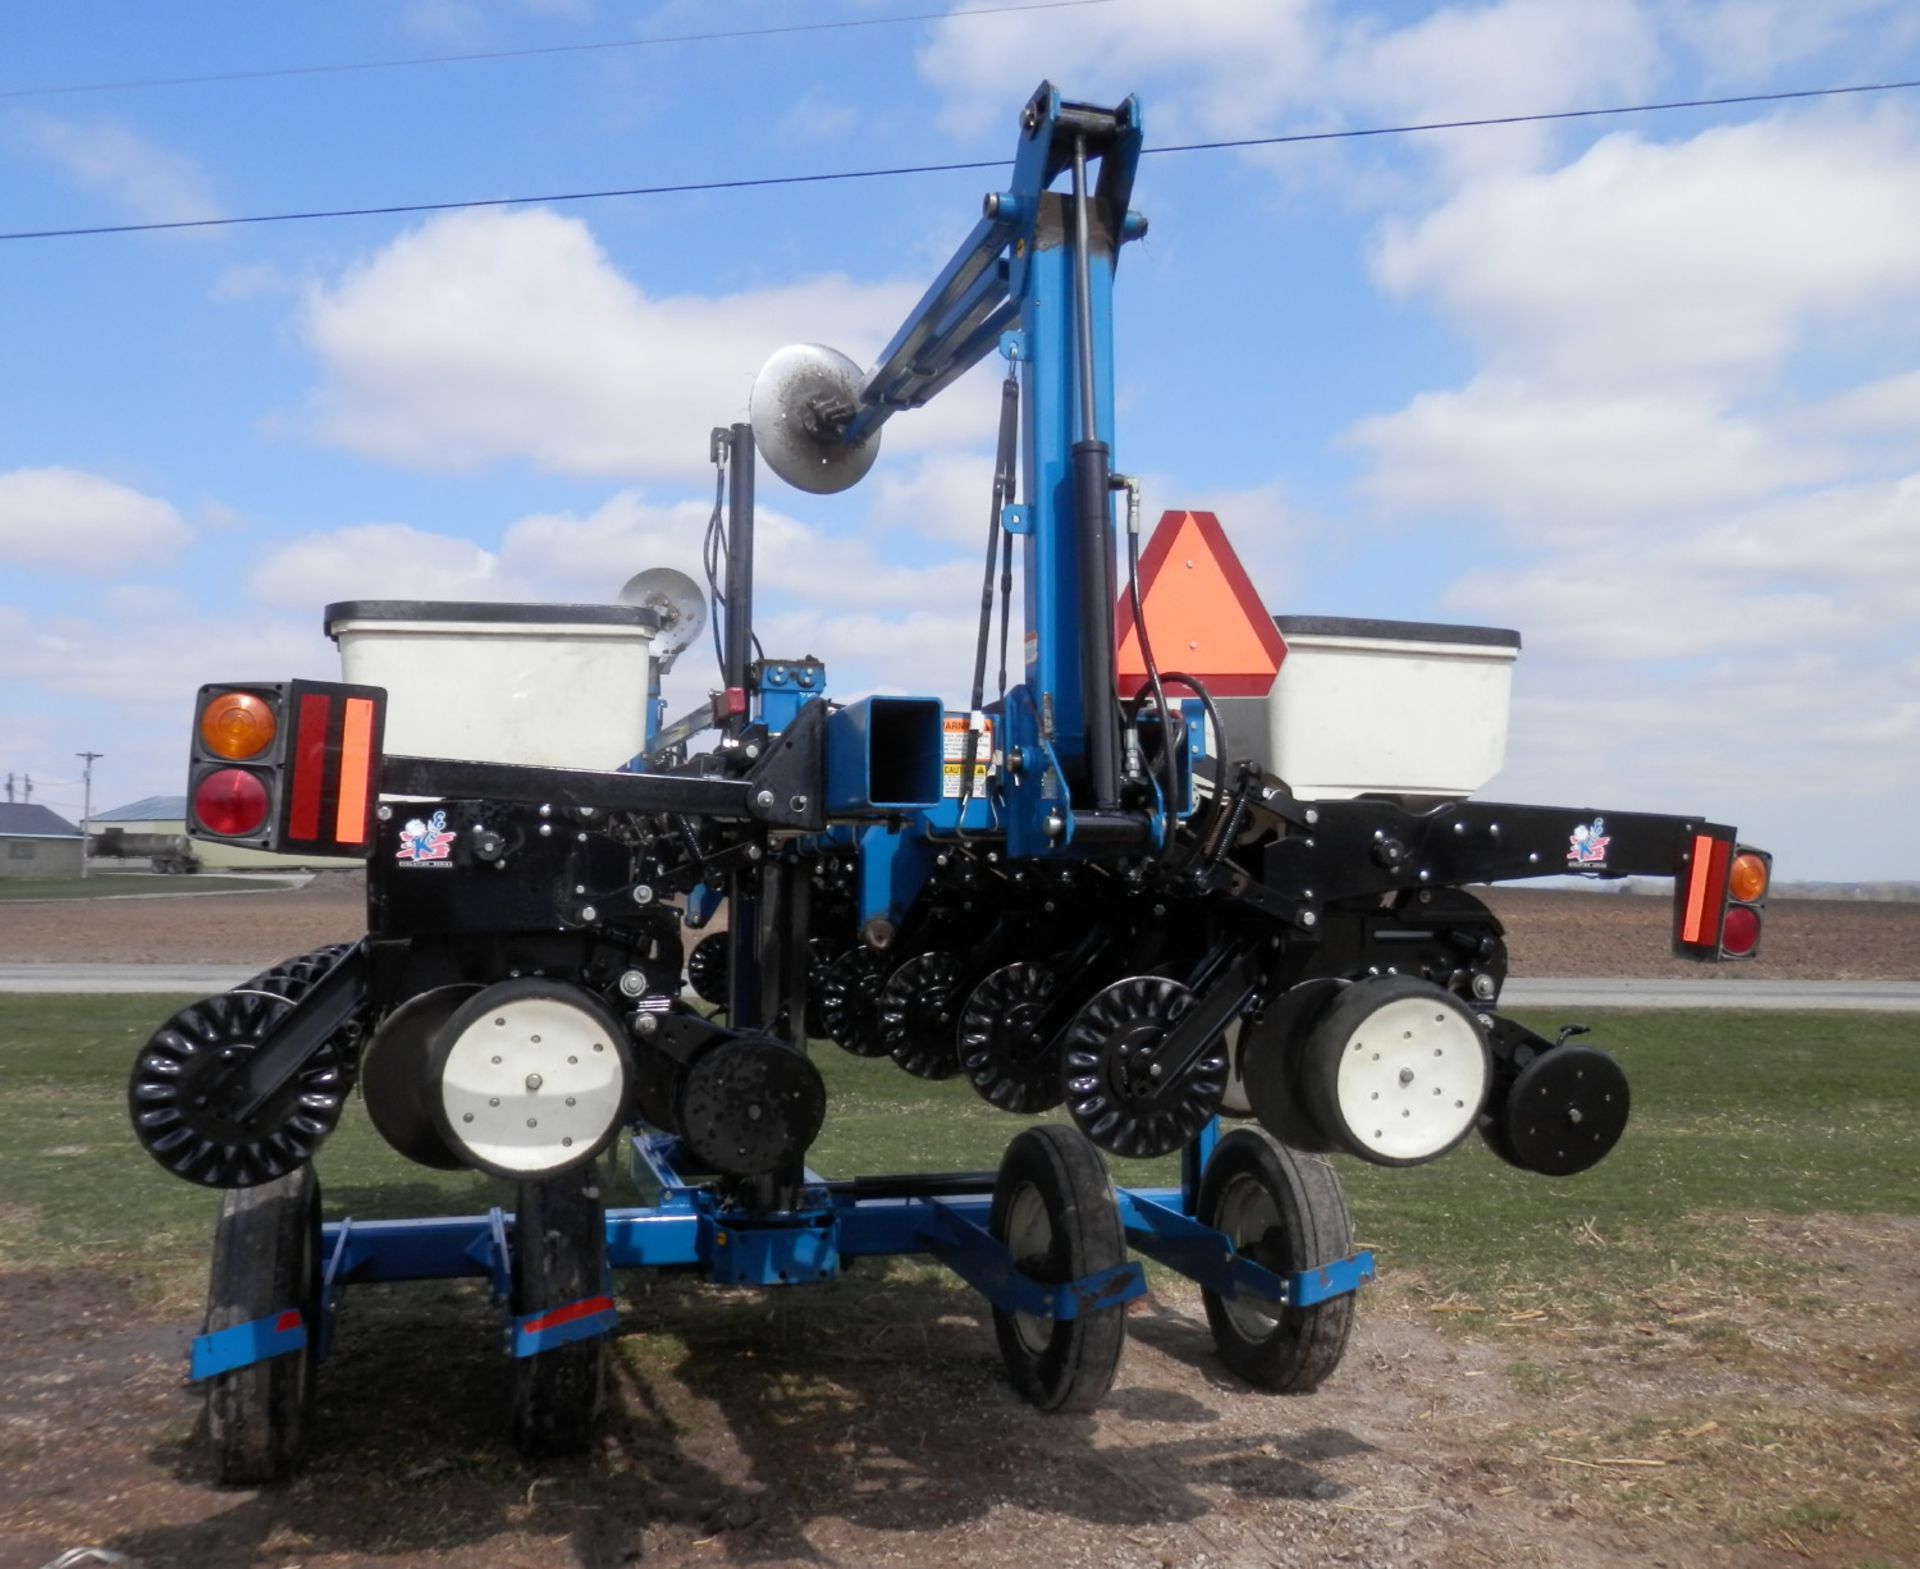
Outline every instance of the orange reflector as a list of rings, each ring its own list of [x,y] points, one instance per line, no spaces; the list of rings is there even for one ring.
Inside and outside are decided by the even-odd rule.
[[[336,841],[342,844],[359,844],[365,841],[374,705],[371,699],[353,698],[345,702],[345,720],[341,745],[341,766],[335,834]]]
[[[200,733],[206,747],[219,756],[232,760],[256,757],[270,746],[276,733],[277,723],[273,706],[255,693],[228,691],[214,698],[203,710],[200,721]]]
[[[1699,945],[1707,940],[1705,931],[1711,906],[1708,896],[1708,886],[1715,842],[1709,835],[1695,835],[1693,842],[1687,900],[1682,931],[1683,942]]]
[[[1746,903],[1758,901],[1766,894],[1769,871],[1762,856],[1745,852],[1734,859],[1729,877],[1729,893],[1733,899]]]

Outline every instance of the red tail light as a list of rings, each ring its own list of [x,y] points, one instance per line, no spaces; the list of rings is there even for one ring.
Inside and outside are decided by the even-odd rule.
[[[257,774],[237,768],[226,768],[208,774],[196,785],[192,801],[192,812],[195,819],[213,833],[225,837],[242,837],[258,833],[266,823],[271,802],[268,790]]]

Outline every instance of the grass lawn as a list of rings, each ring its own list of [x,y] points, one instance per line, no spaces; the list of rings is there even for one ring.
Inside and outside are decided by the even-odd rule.
[[[1475,1142],[1430,1167],[1389,1171],[1340,1160],[1359,1238],[1391,1273],[1417,1269],[1439,1290],[1487,1294],[1509,1289],[1576,1289],[1601,1295],[1653,1276],[1696,1271],[1713,1251],[1712,1225],[1759,1212],[1920,1213],[1920,1029],[1901,1015],[1667,1012],[1600,1016],[1595,1039],[1618,1054],[1633,1080],[1635,1118],[1618,1151],[1593,1172],[1558,1182],[1509,1170]],[[139,1151],[126,1124],[125,1081],[135,1050],[181,999],[137,996],[85,998],[0,995],[0,1263],[46,1261],[96,1252],[203,1258],[218,1197],[170,1178]],[[828,1175],[991,1168],[1020,1122],[992,1110],[961,1081],[932,1084],[821,1045],[816,1056],[830,1083],[830,1116],[810,1162]],[[405,1162],[382,1145],[360,1107],[352,1106],[318,1161],[329,1213],[368,1217],[469,1211],[506,1200],[504,1186],[476,1176],[437,1173]],[[1172,1160],[1112,1163],[1118,1181],[1152,1186],[1178,1180]]]
[[[64,900],[110,898],[170,893],[211,893],[247,890],[277,891],[290,885],[285,881],[197,874],[177,875],[100,874],[84,878],[46,879],[0,879],[0,902],[28,900]]]

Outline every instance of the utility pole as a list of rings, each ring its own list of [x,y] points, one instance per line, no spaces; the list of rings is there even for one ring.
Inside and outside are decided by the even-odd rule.
[[[10,771],[6,780],[6,799],[8,804],[14,804],[15,776]]]
[[[88,825],[91,814],[91,775],[93,763],[105,755],[89,751],[74,754],[83,760],[83,813],[81,825],[82,837],[81,878],[85,878],[87,874],[88,851],[90,846]]]
[[[30,774],[24,775],[24,804],[31,804],[32,796],[33,782]]]

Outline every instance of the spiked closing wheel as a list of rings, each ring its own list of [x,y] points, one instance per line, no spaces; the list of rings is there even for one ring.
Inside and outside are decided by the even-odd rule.
[[[960,976],[960,962],[951,954],[933,951],[908,960],[893,973],[878,996],[877,1013],[880,1035],[897,1065],[915,1076],[935,1081],[951,1077],[961,1070],[955,1037],[956,991]]]
[[[1224,1042],[1218,1038],[1176,1060],[1166,1049],[1174,1029],[1193,1005],[1193,995],[1182,983],[1163,977],[1141,975],[1115,983],[1088,1000],[1068,1030],[1063,1068],[1065,1099],[1072,1118],[1095,1144],[1118,1155],[1145,1159],[1169,1153],[1189,1142],[1218,1110],[1225,1091],[1228,1067]]]
[[[307,1163],[338,1122],[348,1081],[342,1036],[326,1041],[256,1109],[248,1110],[247,1067],[264,1036],[284,1014],[286,999],[264,991],[236,991],[205,999],[179,1011],[152,1036],[137,1060],[129,1087],[130,1112],[137,1138],[153,1157],[178,1177],[213,1188],[247,1188],[273,1181]]]
[[[1058,982],[1050,966],[1032,962],[1016,962],[991,972],[969,995],[958,1028],[959,1063],[975,1090],[996,1107],[1015,1114],[1034,1114],[1058,1105],[1064,1097],[1059,1061],[1039,1027]]]
[[[846,951],[827,968],[819,989],[818,1013],[828,1039],[858,1057],[888,1056],[891,1049],[881,1036],[877,1010],[878,997],[886,977],[886,962],[877,952],[863,945]]]
[[[700,999],[716,1007],[725,1008],[729,1005],[729,933],[716,932],[703,937],[694,947],[687,961],[688,984]]]

